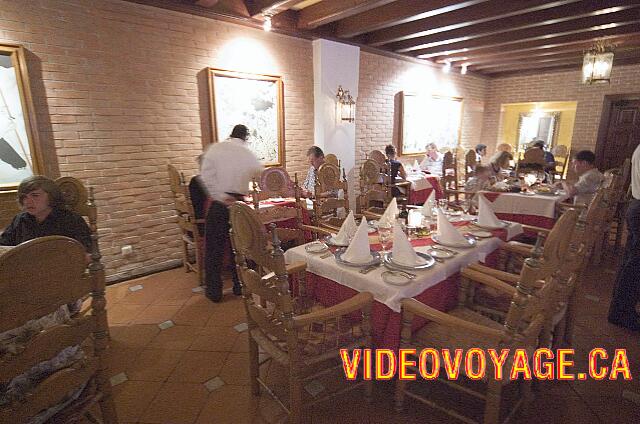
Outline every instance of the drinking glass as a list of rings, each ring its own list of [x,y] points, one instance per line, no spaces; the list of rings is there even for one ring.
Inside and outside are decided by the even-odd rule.
[[[444,212],[446,212],[447,208],[447,200],[445,199],[439,199],[438,202],[438,207]]]
[[[389,227],[384,227],[378,226],[378,236],[382,251],[383,254],[390,251],[392,247],[393,235],[393,228]]]
[[[465,215],[468,215],[470,209],[471,203],[470,199],[463,199],[460,204],[461,208]]]

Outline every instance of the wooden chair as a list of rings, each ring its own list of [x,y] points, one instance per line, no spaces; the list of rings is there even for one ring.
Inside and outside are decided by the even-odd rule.
[[[61,177],[55,180],[56,185],[59,187],[62,193],[64,202],[66,208],[73,211],[82,216],[89,217],[91,209],[88,202],[89,198],[89,192],[80,180],[73,177]],[[91,198],[93,198],[93,192],[91,192]]]
[[[435,349],[439,352],[447,348],[452,352],[459,348],[466,352],[472,348],[481,348],[485,353],[489,349],[510,349],[511,354],[507,358],[504,369],[509,370],[513,361],[513,350],[524,349],[531,355],[538,344],[538,338],[543,329],[549,313],[548,306],[555,291],[556,280],[551,277],[555,270],[537,258],[533,257],[526,260],[520,273],[515,287],[494,278],[482,278],[478,283],[489,287],[512,299],[503,325],[476,312],[470,305],[473,300],[467,290],[461,290],[458,307],[448,312],[442,312],[421,303],[414,299],[403,299],[402,304],[402,320],[401,349],[415,349],[419,352],[426,347]],[[434,398],[426,397],[415,391],[411,391],[406,380],[398,380],[396,390],[396,409],[401,411],[406,395],[467,423],[480,422],[491,424],[509,421],[523,404],[531,398],[531,380],[521,380],[520,394],[504,420],[501,420],[502,392],[511,381],[507,374],[502,380],[493,378],[494,373],[487,367],[481,386],[468,384],[469,380],[461,376],[455,380],[444,380],[447,386],[485,401],[483,417],[481,421],[472,420],[465,412],[437,403]],[[429,321],[423,328],[414,333],[411,326],[415,318],[425,319]],[[549,279],[549,283],[534,296],[536,285],[540,279]],[[443,400],[451,397],[437,396]]]
[[[537,148],[530,148],[524,152],[523,156],[518,162],[516,166],[516,174],[520,173],[533,172],[543,172],[546,166],[546,163],[544,159],[544,150]]]
[[[168,165],[168,169],[170,184],[176,210],[178,225],[181,231],[181,235],[183,251],[183,265],[186,272],[196,272],[201,286],[204,280],[203,252],[200,251],[202,245],[200,227],[205,224],[205,219],[197,219],[191,199],[188,185],[187,185],[183,174],[178,171],[173,165]]]
[[[341,175],[340,168],[334,165],[325,162],[318,170],[316,177],[315,195],[313,199],[313,212],[314,210],[313,224],[317,227],[323,228],[335,231],[339,230],[344,218],[338,217],[338,209],[344,208],[345,216],[349,213],[348,188],[347,180],[343,170]],[[343,198],[338,198],[339,190],[343,192]]]
[[[513,153],[513,146],[507,143],[501,143],[497,145],[496,150],[497,151],[505,151],[511,153]]]
[[[386,155],[381,151],[379,150],[374,150],[370,152],[368,159],[374,160],[376,162],[381,166],[382,166],[386,163],[387,159]]]
[[[557,145],[552,149],[552,153],[556,161],[554,172],[554,180],[557,176],[557,179],[562,180],[566,178],[566,173],[567,171],[571,153],[571,148],[568,148],[564,145]]]
[[[340,167],[340,162],[335,154],[327,154],[325,157],[325,162]]]
[[[470,149],[465,155],[465,181],[474,176],[475,174],[475,168],[477,164],[476,157],[476,153],[474,149]]]
[[[370,319],[373,296],[369,293],[361,293],[344,302],[326,309],[316,306],[300,311],[290,289],[289,275],[296,273],[303,279],[306,267],[304,262],[286,266],[279,240],[275,232],[270,243],[254,210],[239,201],[230,207],[231,235],[239,277],[241,282],[248,323],[251,389],[253,395],[259,395],[261,385],[274,396],[289,415],[289,422],[295,424],[306,422],[304,409],[351,389],[364,385],[367,398],[371,397],[372,381],[361,381],[341,390],[313,398],[307,395],[304,386],[319,377],[333,371],[338,373],[336,381],[343,380],[339,349],[371,348]],[[288,401],[277,396],[260,376],[259,347],[267,354],[269,359],[287,370],[289,379]],[[361,316],[361,324],[354,324],[352,318],[354,314]]]
[[[100,260],[94,216],[95,205],[89,205],[89,215],[92,220],[92,241],[91,262],[87,268],[85,248],[77,241],[62,236],[50,236],[27,241],[0,256],[0,334],[13,329],[12,349],[4,344],[0,362],[0,381],[9,382],[19,376],[30,375],[31,385],[22,386],[25,392],[0,406],[0,423],[29,423],[39,413],[47,414],[49,422],[61,423],[76,422],[85,417],[94,422],[99,422],[89,409],[98,402],[101,413],[101,423],[118,423],[112,397],[105,357],[108,335],[104,293],[105,287],[104,270]],[[66,305],[91,294],[91,313],[69,318]],[[47,326],[40,318],[54,314],[58,319],[49,318]],[[38,374],[34,375],[34,366],[38,366]]]
[[[259,184],[254,180],[251,195],[254,206],[259,205],[259,202],[271,198],[295,198],[296,202],[300,200],[300,190],[297,184],[294,183],[285,169],[280,167],[271,167],[264,170],[261,174]]]

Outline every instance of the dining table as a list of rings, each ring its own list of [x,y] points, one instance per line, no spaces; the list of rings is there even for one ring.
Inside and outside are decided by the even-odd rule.
[[[522,193],[503,192],[481,191],[480,195],[484,196],[491,204],[493,211],[496,215],[500,219],[543,228],[551,229],[555,223],[557,218],[557,204],[567,199],[567,196],[562,192],[555,193],[551,192],[542,194],[533,192]]]
[[[443,199],[443,192],[440,183],[439,177],[421,172],[407,174],[406,181],[411,182],[409,192],[407,195],[408,203],[414,205],[422,205],[434,191],[436,199]]]
[[[360,268],[341,264],[333,255],[309,253],[303,245],[288,249],[285,253],[285,259],[287,263],[303,261],[307,263],[305,280],[307,295],[326,307],[334,305],[351,298],[359,292],[369,292],[373,294],[374,300],[371,317],[372,323],[372,337],[377,348],[399,349],[400,340],[401,318],[401,301],[405,298],[413,298],[439,310],[445,311],[455,307],[457,302],[459,273],[462,268],[476,261],[488,263],[495,261],[497,251],[503,242],[511,239],[522,233],[522,226],[518,223],[509,223],[506,228],[490,231],[489,237],[478,238],[475,246],[467,248],[444,248],[454,253],[449,259],[441,259],[430,268],[411,270],[415,277],[410,283],[402,286],[392,285],[384,281],[382,277],[386,265],[379,266],[366,273],[362,273]],[[430,237],[414,237],[409,241],[417,253],[428,253],[435,243]],[[452,223],[462,232],[471,231],[478,228],[471,226],[470,216],[451,217]],[[373,231],[369,236],[370,248],[375,251],[381,250],[377,232]],[[413,324],[414,330],[424,325],[426,321],[416,320]]]

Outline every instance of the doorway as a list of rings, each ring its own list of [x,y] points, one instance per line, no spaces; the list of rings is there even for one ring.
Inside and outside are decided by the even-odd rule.
[[[622,166],[625,159],[630,158],[640,141],[640,94],[620,96],[605,96],[605,100],[596,149],[596,164],[601,171]]]

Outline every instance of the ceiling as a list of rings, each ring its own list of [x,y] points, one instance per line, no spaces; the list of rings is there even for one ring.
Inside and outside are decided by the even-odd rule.
[[[362,46],[444,64],[449,61],[455,69],[466,65],[469,71],[492,77],[556,70],[581,68],[583,52],[600,39],[615,46],[614,65],[640,63],[640,0],[466,0],[199,0],[129,0],[136,2],[221,19],[231,20],[250,25],[260,25],[265,16],[272,16],[273,30],[306,37],[322,37],[354,43]]]

